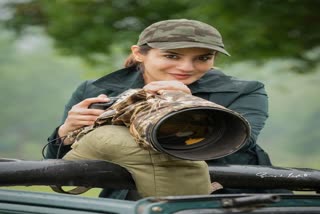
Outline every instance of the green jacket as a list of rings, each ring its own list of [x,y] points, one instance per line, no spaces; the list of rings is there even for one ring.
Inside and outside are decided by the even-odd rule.
[[[256,81],[250,81],[240,80],[224,74],[220,70],[211,69],[200,79],[189,86],[193,95],[197,96],[224,106],[241,114],[248,120],[251,126],[251,135],[245,146],[235,153],[223,158],[207,161],[209,165],[212,163],[235,164],[266,165],[271,164],[267,154],[256,144],[257,139],[260,132],[263,127],[268,116],[268,98],[263,84]],[[135,67],[130,67],[119,70],[96,80],[85,81],[76,89],[68,103],[66,105],[62,120],[62,124],[72,106],[87,98],[98,96],[100,94],[105,94],[110,97],[118,95],[124,91],[131,88],[143,88],[144,82],[141,72],[137,71]],[[58,147],[54,139],[57,137],[57,128],[47,140],[51,142],[48,146],[46,158],[61,158],[64,154],[70,150],[70,146],[63,146],[60,150],[59,157],[57,157]]]

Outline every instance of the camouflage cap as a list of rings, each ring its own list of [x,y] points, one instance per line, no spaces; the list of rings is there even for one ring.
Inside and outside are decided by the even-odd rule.
[[[141,46],[146,44],[153,48],[164,49],[170,49],[187,48],[194,47],[205,48],[217,51],[229,56],[231,55],[225,50],[221,35],[218,30],[211,26],[205,23],[198,21],[194,20],[182,19],[171,19],[173,20],[168,20],[157,22],[153,24],[148,27],[140,34],[139,39],[137,45]]]

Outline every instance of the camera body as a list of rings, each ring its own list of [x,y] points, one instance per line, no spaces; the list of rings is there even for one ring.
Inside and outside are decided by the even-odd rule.
[[[108,108],[114,104],[116,102],[117,98],[112,97],[108,98],[111,100],[107,102],[99,102],[90,104],[88,108],[91,109],[99,109],[104,110]]]

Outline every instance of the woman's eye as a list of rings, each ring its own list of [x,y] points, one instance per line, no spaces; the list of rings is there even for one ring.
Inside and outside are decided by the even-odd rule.
[[[212,59],[212,57],[206,56],[202,56],[198,58],[200,61],[207,61]]]
[[[178,59],[178,56],[176,55],[165,55],[166,58],[171,59]]]

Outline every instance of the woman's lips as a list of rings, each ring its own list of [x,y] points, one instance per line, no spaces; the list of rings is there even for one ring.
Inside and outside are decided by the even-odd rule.
[[[192,75],[188,74],[169,74],[175,77],[175,79],[184,80],[182,79],[187,79]]]

